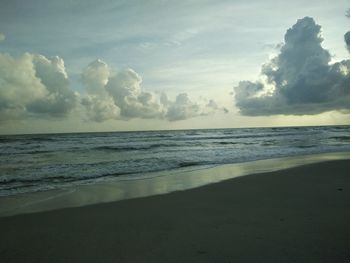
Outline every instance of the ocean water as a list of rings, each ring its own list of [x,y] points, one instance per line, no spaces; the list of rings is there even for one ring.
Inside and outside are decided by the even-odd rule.
[[[137,179],[149,176],[156,172],[173,170],[177,171],[199,169],[223,164],[247,162],[255,160],[320,153],[350,151],[350,126],[330,126],[326,127],[307,127],[261,128],[225,129],[161,131],[90,133],[0,136],[0,196],[5,196],[46,190],[63,188],[83,184],[91,184],[112,179]]]

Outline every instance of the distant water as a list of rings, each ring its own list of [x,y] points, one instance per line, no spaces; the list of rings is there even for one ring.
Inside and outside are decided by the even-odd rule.
[[[350,151],[350,126],[332,126],[328,127],[259,128],[196,130],[98,133],[62,134],[30,135],[0,136],[0,196],[4,196],[60,188],[75,185],[100,182],[113,178],[132,179],[147,177],[149,173],[167,170],[193,170],[222,164],[235,163],[264,159],[330,152]]]

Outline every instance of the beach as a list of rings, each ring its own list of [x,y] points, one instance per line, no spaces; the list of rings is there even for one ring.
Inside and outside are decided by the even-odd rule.
[[[29,1],[0,1],[0,263],[248,263],[350,263],[350,34],[349,27],[350,9],[348,1],[163,1],[91,1],[75,0],[51,1],[33,0]]]
[[[0,218],[0,254],[1,262],[350,262],[350,160],[337,160],[310,164],[271,172],[255,174],[235,178],[185,191],[177,191],[172,193],[79,207],[5,217]]]

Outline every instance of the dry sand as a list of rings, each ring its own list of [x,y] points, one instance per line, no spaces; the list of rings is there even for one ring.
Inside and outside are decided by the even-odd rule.
[[[350,262],[350,160],[340,160],[308,165],[275,172],[244,176],[195,189],[168,194],[75,208],[0,218],[0,262],[175,262],[319,262]]]

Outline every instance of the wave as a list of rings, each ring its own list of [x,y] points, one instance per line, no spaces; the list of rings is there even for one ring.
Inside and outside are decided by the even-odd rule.
[[[329,138],[332,139],[344,141],[350,141],[350,136],[334,136]]]
[[[141,146],[124,145],[108,146],[99,146],[92,149],[98,150],[111,151],[128,151],[137,150],[146,150],[163,147],[182,147],[185,145],[176,144],[172,143],[174,144],[153,144]]]
[[[228,145],[243,144],[241,142],[237,142],[227,141],[218,141],[220,142],[215,142],[214,144],[224,145]]]
[[[318,146],[316,145],[298,145],[295,147],[303,149],[308,148],[314,148]]]
[[[178,165],[178,167],[188,167],[195,166],[204,165],[204,163],[202,162],[195,162],[191,161],[187,161],[185,162],[180,162]]]
[[[298,132],[270,133],[269,134],[263,133],[256,133],[248,134],[246,135],[242,134],[227,136],[226,135],[220,136],[211,136],[191,137],[184,137],[180,138],[178,137],[170,139],[168,140],[177,140],[181,141],[181,140],[185,141],[202,140],[210,140],[231,139],[237,139],[262,138],[266,137],[267,138],[273,137],[290,136],[296,135],[299,136],[314,134],[318,134],[314,131],[307,131],[309,132],[304,132],[302,133]]]

